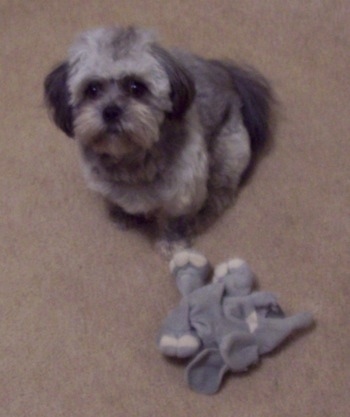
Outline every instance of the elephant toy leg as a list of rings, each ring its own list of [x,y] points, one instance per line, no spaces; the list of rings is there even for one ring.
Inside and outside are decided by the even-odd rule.
[[[212,269],[207,259],[201,254],[192,250],[186,250],[176,253],[170,263],[170,268],[171,272],[176,279],[177,286],[182,295],[186,295],[206,284]]]

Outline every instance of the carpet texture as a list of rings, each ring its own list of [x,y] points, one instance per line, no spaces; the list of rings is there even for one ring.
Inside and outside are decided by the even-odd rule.
[[[0,258],[0,417],[202,416],[239,417],[345,416],[349,414],[350,352],[349,319],[350,257],[350,143],[349,90],[350,5],[348,0],[309,1],[251,0],[174,1],[138,0],[101,1],[81,0],[0,0],[1,55]],[[181,46],[209,57],[228,57],[257,66],[271,82],[280,101],[275,132],[275,146],[259,165],[254,175],[242,190],[236,204],[209,230],[196,240],[195,246],[216,263],[235,255],[245,258],[256,272],[261,288],[276,292],[287,314],[309,309],[316,316],[317,324],[313,330],[291,340],[247,374],[227,378],[220,392],[214,396],[203,396],[190,391],[183,380],[184,366],[164,359],[155,348],[156,332],[168,310],[178,302],[179,296],[168,272],[167,262],[158,255],[148,239],[136,231],[121,232],[109,221],[99,198],[87,190],[81,175],[75,144],[49,122],[42,100],[42,81],[53,65],[63,59],[73,37],[82,30],[113,23],[155,27],[166,45]]]

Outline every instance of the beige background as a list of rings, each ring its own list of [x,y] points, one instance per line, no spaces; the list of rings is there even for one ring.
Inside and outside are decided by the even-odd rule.
[[[118,0],[109,1],[73,0],[0,0],[1,53],[0,214],[0,417],[29,417],[202,416],[238,417],[347,416],[349,411],[350,354],[349,347],[350,152],[349,80],[350,4],[348,0],[301,1],[295,0],[228,0],[194,1]],[[209,57],[229,57],[255,65],[271,80],[281,102],[274,149],[260,164],[253,178],[242,191],[237,204],[206,233],[197,240],[196,247],[208,255],[214,264],[238,254],[248,260],[258,275],[261,287],[278,293],[284,309],[291,313],[306,309],[315,313],[318,325],[314,330],[293,340],[246,375],[228,378],[219,394],[207,398],[189,391],[183,380],[184,366],[164,360],[155,347],[155,337],[162,319],[179,298],[167,269],[167,263],[154,252],[151,242],[137,232],[120,232],[106,217],[99,198],[86,189],[80,172],[75,145],[49,122],[42,101],[42,80],[52,65],[62,59],[71,40],[80,30],[112,23],[133,24],[157,28],[165,44],[185,47]]]

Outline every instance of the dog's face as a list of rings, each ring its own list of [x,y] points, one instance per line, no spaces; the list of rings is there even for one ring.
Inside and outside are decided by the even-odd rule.
[[[193,82],[185,69],[178,64],[170,54],[156,44],[149,33],[131,28],[125,29],[111,28],[90,31],[80,36],[70,49],[69,58],[48,75],[45,81],[45,91],[46,101],[53,114],[56,124],[69,136],[76,137],[83,145],[91,148],[96,152],[113,156],[118,159],[127,154],[148,150],[159,140],[161,126],[166,118],[182,118],[192,101],[194,94]]]

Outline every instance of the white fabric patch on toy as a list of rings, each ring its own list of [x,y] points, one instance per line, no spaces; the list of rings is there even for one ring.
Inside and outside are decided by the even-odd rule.
[[[242,259],[236,258],[226,262],[222,263],[217,266],[214,271],[213,282],[216,282],[223,278],[233,269],[238,269],[245,263]]]
[[[185,357],[192,353],[197,351],[200,345],[199,340],[195,337],[191,335],[184,335],[179,338],[172,336],[167,335],[163,335],[159,342],[159,346],[161,350],[171,356]]]
[[[254,332],[258,327],[258,316],[256,312],[257,311],[252,311],[252,313],[246,318],[246,322],[248,325],[250,333],[254,333]]]
[[[201,268],[205,266],[207,264],[207,260],[206,259],[203,255],[195,253],[190,253],[183,251],[178,253],[177,253],[171,261],[170,264],[170,270],[173,274],[174,269],[177,268],[182,267],[186,265],[190,262],[193,266],[197,268]]]

